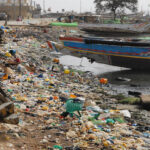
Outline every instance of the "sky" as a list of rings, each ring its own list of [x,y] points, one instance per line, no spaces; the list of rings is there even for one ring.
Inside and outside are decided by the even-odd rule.
[[[81,12],[90,11],[90,12],[94,12],[95,10],[94,0],[45,0],[45,7],[47,11],[48,7],[49,9],[50,7],[53,12],[60,11],[63,9],[65,9],[65,11],[69,11],[73,10],[79,12],[80,12],[80,1],[81,3]],[[147,12],[149,11],[150,13],[150,0],[139,0],[138,6],[139,8],[139,10],[143,10],[143,11]],[[43,0],[34,0],[38,3],[41,4],[41,5],[43,9]]]

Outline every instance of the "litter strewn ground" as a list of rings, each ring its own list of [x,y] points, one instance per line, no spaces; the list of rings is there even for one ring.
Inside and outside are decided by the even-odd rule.
[[[142,150],[146,150],[150,149],[150,130],[149,113],[145,110],[139,111],[141,110],[134,105],[125,105],[119,104],[117,97],[108,94],[108,90],[104,90],[103,86],[108,86],[100,84],[100,79],[95,75],[89,72],[85,72],[75,69],[68,65],[66,66],[60,64],[59,59],[54,57],[47,45],[46,40],[54,38],[53,34],[43,33],[43,29],[39,29],[20,27],[14,28],[12,33],[6,33],[5,43],[1,46],[0,57],[1,66],[0,73],[2,88],[11,99],[15,106],[15,112],[18,116],[19,120],[19,124],[11,124],[1,123],[0,126],[1,130],[0,137],[0,149],[13,150],[48,150],[53,149],[76,150],[84,149],[87,150],[105,150],[103,149],[112,150],[124,150],[129,149]]]

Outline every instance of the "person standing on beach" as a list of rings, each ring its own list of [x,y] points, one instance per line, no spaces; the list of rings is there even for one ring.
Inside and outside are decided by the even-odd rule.
[[[4,26],[7,26],[8,16],[6,13],[5,18],[5,22]]]

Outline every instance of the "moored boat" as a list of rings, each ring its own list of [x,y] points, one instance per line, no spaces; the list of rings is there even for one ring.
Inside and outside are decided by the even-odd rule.
[[[136,69],[150,69],[150,44],[148,41],[144,41],[139,39],[125,40],[119,40],[100,38],[95,38],[69,37],[60,37],[60,41],[61,41],[64,47],[63,48],[63,52],[68,52],[72,55],[74,55],[80,57],[86,57],[94,61],[107,64],[129,68]],[[57,47],[56,43],[55,45],[55,49]]]

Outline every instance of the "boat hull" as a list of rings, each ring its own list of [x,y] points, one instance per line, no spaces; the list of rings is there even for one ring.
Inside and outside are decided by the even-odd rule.
[[[64,48],[64,52],[68,52],[72,55],[79,57],[86,57],[100,63],[110,64],[111,65],[129,68],[136,69],[150,69],[150,44],[148,43],[125,42],[112,41],[108,41],[101,39],[90,39],[80,38],[66,37],[62,37],[59,39],[63,42]]]
[[[130,68],[137,70],[150,70],[150,59],[141,59],[128,57],[124,57],[110,56],[111,64],[111,65],[123,67]]]
[[[141,59],[126,57],[115,56],[103,55],[99,55],[86,53],[71,51],[69,49],[65,49],[64,48],[63,53],[67,55],[72,55],[78,57],[85,57],[89,59],[90,60],[94,60],[96,62],[110,65],[115,66],[123,67],[128,68],[130,68],[136,70],[150,70],[150,59]]]

